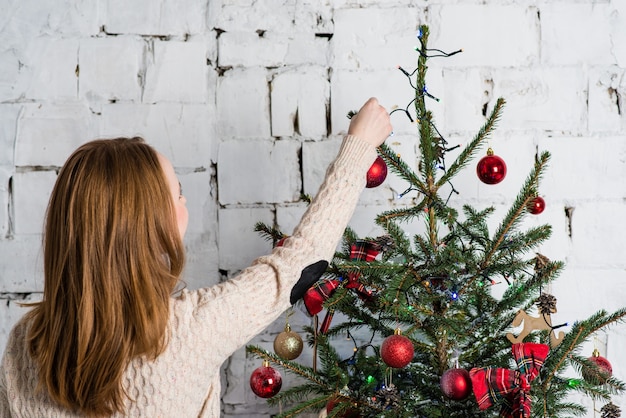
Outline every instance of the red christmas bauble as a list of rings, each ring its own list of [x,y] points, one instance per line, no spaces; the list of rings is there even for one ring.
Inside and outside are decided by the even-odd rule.
[[[412,360],[414,355],[414,349],[413,344],[410,339],[397,333],[386,338],[381,345],[381,358],[388,366],[396,368],[402,368],[409,364]]]
[[[285,241],[288,237],[282,237],[280,240],[279,239],[275,245],[275,247],[279,247],[283,246]]]
[[[478,162],[476,170],[478,178],[484,183],[492,185],[501,182],[504,178],[506,176],[507,168],[506,164],[502,158],[493,154],[493,150],[489,148],[486,155]]]
[[[269,362],[265,361],[261,367],[259,367],[253,371],[250,377],[250,386],[253,392],[258,396],[262,398],[271,398],[279,392],[282,386],[282,376],[277,370],[269,366]]]
[[[472,392],[472,382],[468,371],[460,368],[453,368],[455,369],[450,369],[444,372],[440,380],[440,384],[442,391],[447,398],[460,401],[466,399]]]
[[[338,418],[359,418],[360,416],[358,409],[357,409],[353,407],[348,407],[342,414],[338,415]],[[327,402],[326,409],[326,413],[331,413],[334,409],[340,403],[335,397]]]
[[[529,212],[532,214],[537,215],[543,212],[545,208],[545,201],[542,197],[538,196],[537,195],[529,204]]]
[[[383,183],[386,178],[387,174],[387,166],[385,162],[382,157],[378,156],[368,171],[366,177],[367,182],[366,185],[367,188],[373,188],[378,186]]]
[[[612,375],[612,366],[606,358],[599,355],[599,351],[596,349],[594,349],[593,355],[587,359],[596,365],[593,367],[583,367],[582,371],[582,375],[585,380],[589,383],[595,385],[601,385],[605,383]]]

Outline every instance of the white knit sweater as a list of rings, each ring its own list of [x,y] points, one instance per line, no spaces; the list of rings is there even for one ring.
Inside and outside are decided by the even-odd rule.
[[[128,365],[123,382],[129,396],[123,413],[114,416],[151,417],[220,417],[220,367],[227,358],[270,324],[289,306],[290,293],[304,267],[320,260],[330,261],[345,228],[352,215],[365,183],[365,174],[376,157],[375,148],[353,136],[347,136],[343,142],[338,155],[327,171],[324,183],[289,240],[269,255],[261,257],[235,278],[215,286],[193,291],[184,291],[179,297],[171,299],[170,338],[166,350],[153,362],[138,357]],[[29,324],[23,319],[12,330],[0,367],[0,418],[15,417],[62,418],[79,416],[54,404],[45,391],[36,391],[38,380],[36,366],[28,353],[26,337]]]

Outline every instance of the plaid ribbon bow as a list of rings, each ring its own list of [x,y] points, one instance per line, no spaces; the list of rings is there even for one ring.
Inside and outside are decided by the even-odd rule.
[[[341,281],[337,279],[326,278],[319,281],[306,292],[303,299],[307,312],[311,315],[315,315],[322,311],[323,307],[323,303],[331,297],[339,286]],[[367,262],[373,261],[382,249],[382,245],[376,242],[362,240],[358,240],[351,245],[350,260],[366,261]],[[345,285],[346,289],[353,289],[363,301],[370,301],[373,297],[371,291],[365,288],[363,284],[359,282],[360,272],[352,272],[347,274],[347,281]],[[320,329],[321,334],[327,332],[330,326],[334,312],[332,310],[328,310],[322,323]]]
[[[500,416],[507,418],[531,418],[530,384],[538,375],[549,352],[549,345],[533,343],[518,343],[512,345],[512,352],[519,370],[514,370],[499,368],[473,368],[470,372],[474,394],[480,410],[485,410],[499,401],[502,405]]]

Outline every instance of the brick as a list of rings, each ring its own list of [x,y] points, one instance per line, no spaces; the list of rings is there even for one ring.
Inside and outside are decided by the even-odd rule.
[[[300,180],[298,154],[300,147],[300,143],[296,141],[246,141],[228,141],[220,144],[218,163],[218,184],[220,204],[231,204],[273,202],[292,202],[298,200],[301,188]]]
[[[322,68],[315,71],[297,71],[279,74],[274,77],[271,84],[271,103],[272,135],[276,137],[298,134],[308,138],[319,139],[326,135],[326,111],[329,98],[329,84],[326,72]]]
[[[626,91],[626,83],[625,79],[626,71],[622,68],[613,66],[609,68],[589,68],[589,75],[588,116],[589,119],[588,128],[590,132],[617,132],[624,126],[623,105],[622,99]]]
[[[147,63],[145,75],[145,87],[143,93],[143,101],[147,103],[161,102],[206,103],[208,99],[207,81],[208,83],[207,48],[206,43],[201,38],[194,42],[160,41],[154,40],[149,43],[148,48],[145,52]]]
[[[273,3],[246,0],[242,1],[236,0],[227,0],[222,2],[219,11],[210,16],[210,25],[228,31],[255,30],[259,29],[263,30],[281,32],[305,31],[327,33],[332,32],[333,24],[333,4],[329,2],[305,2],[283,1],[281,5]]]
[[[16,88],[18,93],[28,99],[37,100],[71,101],[77,98],[77,74],[79,41],[75,39],[58,39],[46,37],[35,40],[29,44],[22,58],[24,68],[20,73],[19,82]]]
[[[626,346],[626,330],[624,324],[620,324],[610,328],[611,330],[607,337],[606,349],[601,353],[610,361],[613,368],[613,376],[623,381],[626,377],[625,369],[626,371],[626,362],[621,355],[620,355],[624,346]]]
[[[626,195],[626,186],[623,181],[626,171],[623,161],[626,159],[626,150],[623,138],[615,136],[605,137],[550,137],[542,138],[539,142],[540,148],[548,151],[552,154],[549,166],[541,186],[541,190],[547,193],[553,198],[573,202],[580,200],[587,200],[604,201],[608,199],[618,200]],[[576,173],[576,181],[572,181],[572,173]]]
[[[271,210],[267,208],[223,208],[218,211],[219,223],[219,234],[218,238],[219,258],[219,269],[230,271],[235,271],[243,269],[251,264],[254,259],[271,251],[271,244],[262,238],[258,233],[254,231],[254,225],[258,222],[263,222],[269,225],[273,225],[273,215]]]
[[[548,132],[562,132],[576,134],[580,134],[586,131],[587,113],[587,96],[586,92],[587,82],[584,72],[579,68],[542,68],[530,71],[518,69],[503,70],[494,73],[494,97],[504,97],[507,101],[506,111],[501,126],[506,122],[507,129],[541,129]]]
[[[174,166],[209,169],[211,162],[216,160],[217,148],[217,140],[215,132],[215,104],[197,104],[159,103],[151,105],[123,103],[116,103],[102,106],[97,137],[109,138],[123,136],[142,136],[146,141],[171,160]]]
[[[108,33],[122,34],[167,35],[181,35],[198,33],[206,30],[205,21],[208,3],[201,3],[191,0],[173,0],[161,3],[149,1],[136,1],[128,4],[122,0],[106,0],[103,5],[104,13],[104,25]]]
[[[333,71],[331,78],[331,133],[341,135],[347,133],[350,120],[346,117],[349,111],[358,111],[365,102],[371,97],[376,97],[381,105],[390,111],[396,106],[404,108],[412,99],[415,93],[407,83],[406,78],[394,67],[387,70],[358,72],[341,70]],[[411,124],[407,118],[399,115],[393,117],[392,122],[395,133],[415,132],[415,126]]]
[[[443,85],[441,89],[441,104],[430,101],[426,106],[443,108],[442,115],[435,120],[438,129],[450,132],[475,132],[486,122],[486,115],[490,113],[497,98],[493,96],[493,73],[480,69],[452,69],[444,69],[443,78]],[[504,109],[503,120],[510,112],[508,104]],[[483,115],[483,111],[486,107],[487,114]]]
[[[276,211],[276,220],[278,227],[283,234],[290,235],[292,234],[294,229],[301,219],[308,206],[306,202],[295,204],[291,204],[287,206],[277,206]]]
[[[626,44],[619,41],[626,37],[626,5],[622,2],[611,2],[614,9],[610,17],[609,21],[611,28],[611,42],[612,48],[611,52],[620,67],[624,67],[624,63],[626,62]]]
[[[312,197],[316,195],[318,190],[324,179],[329,164],[333,161],[339,150],[341,143],[341,138],[335,138],[330,140],[315,142],[305,142],[302,146],[302,163],[303,191]]]
[[[56,173],[53,171],[44,171],[18,172],[13,175],[14,217],[15,234],[39,234],[43,231],[44,219],[49,197],[56,179]]]
[[[582,320],[602,309],[611,312],[623,308],[623,301],[619,299],[607,298],[607,294],[621,294],[625,291],[626,275],[623,269],[599,268],[590,269],[583,267],[567,266],[556,282],[552,284],[551,292],[558,300],[557,306],[558,312],[556,319],[560,322],[552,321],[556,323],[570,322],[570,326],[576,320]],[[615,330],[611,328],[609,333],[613,335]],[[598,333],[599,338],[605,333]]]
[[[73,104],[48,104],[46,105],[25,105],[20,113],[18,122],[17,137],[15,143],[15,165],[20,166],[61,166],[73,151],[81,144],[89,139],[93,115],[85,105]]]
[[[217,204],[215,200],[216,190],[211,179],[212,173],[208,171],[176,172],[182,185],[184,194],[187,200],[187,206],[189,213],[189,221],[187,231],[184,240],[186,251],[186,264],[183,279],[188,289],[193,289],[210,286],[219,283],[220,279],[218,268],[218,256],[217,237],[219,229],[217,218]]]
[[[148,52],[145,42],[136,38],[114,37],[81,39],[79,49],[79,97],[92,101],[141,101],[141,77],[144,71],[144,57]]]
[[[9,186],[11,179],[12,172],[6,168],[0,166],[0,240],[5,238],[9,232],[9,226],[11,221],[9,213]]]
[[[586,128],[586,80],[582,70],[575,68],[551,69],[538,68],[530,71],[518,69],[495,70],[485,73],[480,70],[471,70],[445,71],[446,129],[461,130],[469,129],[470,125],[476,126],[482,118],[482,106],[487,104],[487,115],[491,110],[496,99],[501,96],[506,102],[499,126],[508,129],[526,130],[532,128],[555,132],[582,133]],[[493,91],[486,96],[485,92],[493,84]]]
[[[288,37],[288,49],[284,60],[283,65],[304,65],[306,64],[324,66],[328,66],[328,57],[330,46],[329,35],[319,36],[317,34],[303,33],[296,33]]]
[[[613,45],[611,34],[611,25],[606,24],[611,18],[614,6],[607,2],[594,4],[584,3],[579,4],[565,3],[549,3],[541,6],[541,51],[542,63],[550,65],[577,65],[586,64],[594,66],[615,64],[615,58],[612,53]],[[593,30],[585,30],[585,28],[593,28]]]
[[[0,104],[0,167],[5,166],[12,166],[14,163],[14,150],[17,127],[17,122],[21,106],[13,104]]]
[[[210,240],[207,234],[188,233],[185,237],[186,259],[186,264],[182,275],[182,279],[187,289],[197,289],[212,286],[218,284],[221,278],[218,266],[219,255],[215,239]]]
[[[20,235],[8,240],[0,240],[0,253],[2,256],[0,259],[0,293],[8,293],[13,292],[18,293],[43,292],[43,270],[42,259],[43,255],[40,235]]]
[[[445,65],[464,68],[473,66],[488,67],[508,67],[527,66],[535,63],[539,60],[540,46],[540,24],[537,6],[481,4],[460,4],[440,6],[429,11],[434,20],[431,24],[428,46],[450,52],[463,48],[463,52],[445,60]]]
[[[259,66],[266,67],[283,65],[288,48],[288,40],[284,37],[277,37],[275,36],[270,39],[266,36],[260,36],[257,32],[226,32],[220,35],[218,40],[219,50],[219,66]]]
[[[18,99],[23,90],[16,81],[20,79],[20,70],[21,72],[20,58],[17,51],[8,49],[0,51],[0,97],[3,102],[10,100],[14,100]]]
[[[7,342],[11,330],[21,317],[31,309],[20,305],[20,303],[31,303],[41,300],[41,294],[31,294],[21,298],[22,295],[14,295],[16,299],[0,298],[0,352],[3,352]]]
[[[623,199],[603,201],[595,200],[581,201],[573,205],[573,214],[571,222],[574,245],[572,249],[571,259],[567,265],[582,266],[595,269],[623,266],[623,255],[626,250],[626,245],[622,239],[626,233],[626,229],[623,222]]]
[[[370,8],[352,8],[335,10],[334,16],[335,30],[332,41],[332,65],[334,69],[341,70],[378,70],[394,68],[398,65],[408,66],[415,65],[417,58],[413,48],[417,43],[416,36],[419,23],[423,18],[423,12],[418,8],[380,8],[372,7]]]
[[[230,66],[245,66],[280,67],[288,65],[301,65],[305,64],[326,65],[327,61],[328,39],[323,37],[317,37],[311,33],[298,33],[286,35],[281,33],[260,31],[261,32],[226,32],[221,34],[218,39],[219,49],[219,65],[223,67]]]
[[[225,72],[223,76],[218,79],[217,86],[217,111],[218,135],[222,138],[231,138],[235,137],[246,138],[256,137],[257,138],[270,137],[269,108],[269,91],[266,70],[257,68],[251,68],[243,70],[234,69]]]

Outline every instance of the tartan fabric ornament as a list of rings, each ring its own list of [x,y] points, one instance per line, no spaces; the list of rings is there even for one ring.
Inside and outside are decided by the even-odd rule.
[[[303,299],[307,312],[312,316],[317,314],[323,310],[323,303],[331,297],[339,286],[341,281],[337,279],[326,278],[319,281],[315,284],[304,294]],[[351,245],[350,260],[366,261],[367,262],[373,261],[382,249],[382,245],[376,242],[362,240],[358,240]],[[361,299],[365,301],[371,301],[372,297],[372,292],[359,282],[360,272],[352,272],[347,274],[348,278],[345,285],[346,289],[351,289],[358,294]],[[330,326],[334,312],[329,309],[326,314],[320,328],[320,333],[326,333]]]
[[[351,245],[350,260],[355,261],[362,261],[369,262],[373,261],[380,252],[382,248],[382,246],[376,242],[360,240],[355,242]],[[348,278],[348,283],[344,286],[349,289],[353,289],[363,301],[371,301],[372,297],[372,292],[364,287],[365,286],[359,282],[360,274],[359,272],[352,272],[347,274]]]
[[[500,416],[506,418],[531,418],[530,383],[537,377],[549,352],[549,345],[533,343],[517,343],[512,346],[513,355],[519,370],[514,370],[499,368],[472,368],[470,374],[474,394],[480,410],[485,410],[497,403],[501,403]]]
[[[334,279],[326,278],[319,281],[310,288],[303,296],[303,300],[308,313],[312,316],[317,314],[322,311],[324,302],[330,298],[340,284],[340,280]]]

